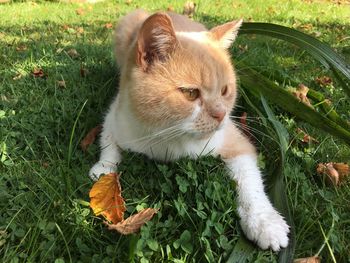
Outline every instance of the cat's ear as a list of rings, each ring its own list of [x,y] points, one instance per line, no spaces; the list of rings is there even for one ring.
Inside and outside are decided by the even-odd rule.
[[[229,48],[237,36],[238,32],[239,29],[243,22],[243,18],[238,20],[230,22],[224,24],[213,28],[209,31],[212,38],[213,39],[219,42],[221,47],[225,48]]]
[[[141,67],[145,71],[156,61],[164,61],[168,58],[171,53],[175,48],[177,44],[175,33],[170,17],[165,13],[158,12],[147,18],[141,27],[138,35],[137,42],[137,48],[136,61],[137,65]]]

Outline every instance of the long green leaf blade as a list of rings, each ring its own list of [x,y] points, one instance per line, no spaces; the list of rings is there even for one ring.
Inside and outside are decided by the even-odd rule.
[[[243,24],[240,30],[240,34],[258,34],[273,37],[287,41],[294,44],[308,52],[328,68],[330,67],[337,74],[337,70],[343,74],[348,81],[342,83],[345,92],[350,96],[350,66],[328,45],[322,42],[311,36],[297,30],[279,25],[274,24],[270,23],[254,23],[248,22]]]
[[[280,87],[265,77],[254,70],[246,66],[241,62],[236,65],[238,70],[241,83],[244,88],[259,97],[262,95],[283,109],[315,127],[323,130],[339,138],[343,139],[346,143],[350,145],[350,131],[346,129],[322,115],[306,105],[302,103],[286,90]]]

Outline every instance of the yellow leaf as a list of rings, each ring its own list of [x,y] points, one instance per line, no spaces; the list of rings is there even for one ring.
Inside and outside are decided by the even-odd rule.
[[[314,257],[302,258],[296,259],[295,258],[294,263],[319,263],[321,262],[319,257],[317,256],[312,256]]]
[[[109,230],[115,230],[124,235],[127,235],[133,233],[138,232],[141,227],[148,221],[152,219],[152,218],[158,211],[158,209],[148,208],[147,208],[132,216],[116,224],[113,224],[105,223],[108,227]]]
[[[121,195],[121,186],[119,180],[119,174],[115,173],[111,173],[100,177],[98,181],[94,184],[89,194],[90,199],[90,206],[95,214],[96,215],[103,215],[107,220],[112,222],[115,224],[123,220],[125,209],[126,211],[125,203]]]

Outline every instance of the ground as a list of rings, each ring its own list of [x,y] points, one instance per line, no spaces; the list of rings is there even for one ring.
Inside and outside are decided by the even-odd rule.
[[[0,5],[0,246],[1,262],[161,262],[245,262],[245,257],[250,262],[277,262],[279,256],[271,251],[262,251],[244,239],[235,209],[235,185],[226,177],[223,165],[216,159],[204,157],[196,161],[184,159],[172,164],[157,163],[133,153],[124,153],[125,157],[120,169],[122,173],[121,181],[129,215],[145,207],[158,207],[161,211],[138,234],[125,237],[107,230],[100,217],[95,217],[89,207],[88,193],[93,183],[87,176],[88,170],[98,158],[99,151],[96,143],[91,145],[85,154],[78,145],[89,130],[102,122],[103,116],[117,89],[119,75],[113,55],[112,38],[113,27],[119,17],[138,7],[152,11],[170,9],[181,12],[185,1],[105,1],[92,4],[49,2],[17,2]],[[277,120],[286,127],[290,138],[283,168],[285,187],[279,191],[286,193],[294,225],[295,253],[294,258],[318,255],[326,262],[349,262],[350,240],[349,216],[350,192],[349,181],[337,188],[327,185],[315,172],[316,163],[330,161],[349,162],[350,150],[346,144],[301,122],[271,104]],[[349,62],[350,28],[349,6],[347,1],[285,1],[268,0],[262,1],[204,1],[198,1],[194,18],[210,27],[224,22],[242,17],[247,21],[271,22],[295,28],[312,35],[329,44]],[[259,71],[309,85],[332,97],[336,108],[343,118],[349,120],[350,112],[348,100],[335,82],[325,88],[319,87],[315,81],[318,76],[333,76],[313,60],[309,55],[290,44],[261,37],[244,35],[240,37],[231,50],[234,63],[242,61]],[[267,178],[271,177],[274,162],[270,134],[258,115],[245,96],[241,95],[235,116],[248,111],[248,121],[261,155],[260,164]],[[295,132],[300,127],[317,139],[320,143],[303,144]]]

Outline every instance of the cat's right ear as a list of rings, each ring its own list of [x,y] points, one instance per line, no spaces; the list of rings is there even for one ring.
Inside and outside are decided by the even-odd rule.
[[[165,13],[158,12],[147,18],[143,24],[139,32],[137,42],[137,48],[136,61],[137,65],[141,67],[145,72],[155,61],[165,61],[177,45],[177,41],[172,23],[170,17]]]

